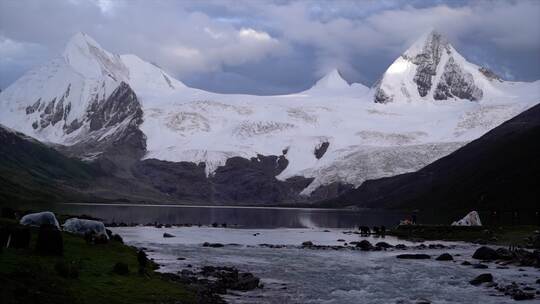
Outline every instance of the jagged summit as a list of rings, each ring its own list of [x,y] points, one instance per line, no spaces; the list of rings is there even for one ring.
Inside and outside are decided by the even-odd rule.
[[[469,62],[457,52],[443,35],[436,31],[432,30],[423,35],[414,43],[397,59],[391,65],[384,74],[376,89],[375,96],[375,103],[386,103],[394,101],[462,99],[473,101],[481,100],[484,95],[484,89],[489,89],[491,78],[486,77],[479,67]]]
[[[143,159],[171,162],[167,166],[182,162],[193,163],[193,179],[151,169],[141,181],[168,195],[184,199],[182,190],[169,191],[168,185],[175,184],[181,189],[187,184],[198,184],[199,172],[212,176],[223,173],[219,168],[230,165],[250,168],[259,156],[275,156],[279,165],[285,157],[287,166],[278,170],[261,162],[265,175],[283,182],[300,176],[313,181],[309,184],[297,183],[303,194],[317,193],[317,187],[342,183],[358,186],[365,180],[416,170],[486,132],[500,123],[538,102],[539,83],[513,83],[490,80],[479,71],[479,67],[466,61],[451,46],[440,48],[442,40],[432,34],[418,44],[418,50],[399,57],[386,72],[378,89],[391,98],[381,102],[408,100],[415,102],[439,99],[478,99],[476,88],[481,89],[483,102],[466,105],[458,103],[447,106],[384,106],[373,104],[373,91],[358,83],[348,84],[337,70],[332,70],[311,89],[298,94],[271,96],[257,96],[242,94],[220,94],[187,87],[156,66],[134,55],[116,55],[105,50],[88,35],[78,33],[71,40],[62,56],[30,71],[0,93],[0,123],[42,141],[55,144],[71,155],[89,160],[112,157],[112,168]],[[244,184],[242,178],[239,184],[226,189],[229,193],[249,192],[253,183]],[[418,91],[425,88],[427,93],[423,98]],[[237,157],[245,158],[248,162],[238,161]],[[257,177],[253,182],[262,183]],[[124,157],[130,155],[129,163]]]
[[[97,78],[106,75],[116,80],[120,80],[128,75],[127,69],[122,62],[119,56],[110,53],[104,49],[91,37],[84,33],[80,32],[71,37],[63,53],[64,60],[79,73],[86,77]]]
[[[421,54],[428,55],[435,54],[439,54],[446,50],[449,51],[451,46],[449,42],[445,36],[439,32],[434,29],[432,29],[422,34],[403,54],[403,56],[410,57],[415,57]]]
[[[350,87],[349,83],[345,80],[338,69],[334,68],[327,74],[316,82],[315,85],[311,88],[328,89],[341,89]]]

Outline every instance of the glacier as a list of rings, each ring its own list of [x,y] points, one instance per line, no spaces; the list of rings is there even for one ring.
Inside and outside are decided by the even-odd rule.
[[[333,70],[307,90],[293,94],[269,96],[237,94],[219,94],[189,87],[159,67],[131,54],[118,56],[107,51],[85,33],[76,34],[68,43],[63,55],[31,71],[0,93],[0,123],[51,145],[70,147],[84,146],[75,150],[80,158],[91,160],[103,153],[102,142],[115,142],[140,131],[140,159],[155,159],[172,162],[204,163],[207,176],[211,175],[231,157],[255,158],[259,155],[285,156],[289,165],[275,177],[282,181],[297,176],[314,179],[300,194],[308,196],[319,187],[336,182],[358,186],[367,179],[379,178],[417,170],[435,160],[448,154],[540,101],[540,80],[532,83],[504,81],[462,57],[443,36],[433,31],[424,35],[391,64],[378,83],[371,87],[345,81],[337,69]],[[122,103],[116,105],[111,96],[122,96]]]

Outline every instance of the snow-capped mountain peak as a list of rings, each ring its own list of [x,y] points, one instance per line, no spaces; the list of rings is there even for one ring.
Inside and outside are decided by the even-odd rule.
[[[302,193],[309,194],[320,186],[335,183],[347,183],[357,186],[367,179],[378,178],[415,170],[450,152],[538,102],[540,82],[530,83],[501,82],[488,72],[467,61],[438,33],[430,32],[415,43],[387,69],[375,92],[360,84],[348,84],[337,70],[333,70],[308,90],[295,94],[275,96],[261,96],[213,93],[188,87],[158,67],[134,55],[115,55],[105,50],[88,35],[80,33],[72,38],[62,56],[28,72],[0,94],[0,123],[43,141],[67,146],[74,155],[88,159],[111,153],[119,157],[134,151],[138,159],[154,159],[171,162],[205,163],[204,170],[209,176],[234,157],[256,158],[260,155],[272,155],[287,159],[288,165],[275,178],[285,181],[291,177],[300,176],[314,179]],[[443,102],[421,107],[397,103],[403,101],[417,102],[458,99],[479,100],[483,102]]]
[[[327,74],[316,82],[312,88],[325,89],[342,89],[350,87],[349,83],[344,79],[338,69],[333,69]]]
[[[444,51],[450,52],[450,48],[451,46],[446,37],[437,31],[433,29],[426,32],[419,37],[403,54],[403,56],[409,57],[413,58],[419,55],[428,56],[432,58],[440,58],[440,54]]]
[[[85,33],[79,32],[72,37],[67,44],[62,56],[68,64],[76,71],[86,77],[93,78],[99,78],[103,76],[108,76],[116,80],[121,80],[128,76],[128,71],[118,55],[111,54],[100,46],[95,40]]]
[[[493,91],[490,84],[491,79],[486,76],[479,67],[469,62],[457,52],[444,36],[436,31],[432,30],[424,34],[390,65],[376,89],[375,102],[380,103],[386,103],[394,101],[462,99],[473,101],[480,101],[486,93]]]

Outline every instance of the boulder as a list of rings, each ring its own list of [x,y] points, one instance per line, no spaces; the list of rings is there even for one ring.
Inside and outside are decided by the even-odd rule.
[[[403,244],[397,244],[396,246],[395,244],[395,249],[403,250],[407,249],[407,246]]]
[[[360,250],[364,251],[368,251],[373,250],[374,247],[373,246],[370,242],[366,240],[363,240],[356,244],[356,247],[360,248]]]
[[[165,232],[164,234],[163,232],[163,238],[172,238],[176,236]]]
[[[310,247],[314,245],[313,242],[309,241],[306,241],[302,243],[302,246],[305,247]]]
[[[473,285],[477,285],[488,282],[493,282],[493,276],[489,273],[486,273],[482,274],[472,280],[468,282]]]
[[[203,247],[210,247],[215,248],[224,247],[224,245],[220,243],[214,243],[204,242],[203,245]]]
[[[526,292],[523,291],[518,289],[519,290],[516,290],[512,296],[513,299],[517,301],[524,300],[530,300],[535,298],[535,297],[534,293]]]
[[[123,244],[124,243],[123,240],[121,236],[117,234],[113,234],[112,236],[112,240]]]
[[[472,211],[465,216],[465,217],[458,221],[452,223],[452,226],[482,226],[479,215],[476,211]]]
[[[395,256],[399,259],[430,259],[431,257],[429,255],[425,254],[402,254]]]
[[[109,239],[109,236],[103,223],[99,221],[83,219],[75,218],[70,218],[64,223],[63,227],[64,231],[80,235],[93,234],[95,237]]]
[[[240,273],[239,272],[237,281],[232,287],[231,285],[231,289],[235,290],[246,291],[252,290],[258,287],[260,282],[260,279],[254,276],[253,274],[249,273]]]
[[[58,222],[54,214],[54,213],[46,211],[46,212],[33,213],[23,216],[20,221],[20,224],[28,226],[40,227],[42,225],[50,225],[54,226],[58,229],[60,229],[59,223]]]
[[[496,249],[497,258],[499,259],[506,260],[512,260],[514,257],[513,253],[509,250],[505,248],[500,248]]]
[[[374,245],[377,247],[386,249],[388,248],[392,248],[393,246],[385,242],[379,242]]]
[[[137,258],[139,265],[140,268],[144,268],[149,264],[149,260],[146,254],[143,250],[139,250],[137,256]]]
[[[438,261],[452,261],[453,259],[452,255],[451,255],[448,253],[444,253],[442,254],[435,259]]]
[[[63,255],[63,239],[62,234],[55,226],[46,224],[40,226],[38,236],[36,243],[36,250],[39,254],[46,255],[56,255],[60,256]]]
[[[497,251],[489,247],[483,246],[482,246],[475,251],[472,257],[475,259],[484,260],[495,260],[499,258]]]
[[[479,269],[487,269],[488,267],[487,265],[478,263],[479,264],[475,264],[471,265],[474,267],[472,268]]]

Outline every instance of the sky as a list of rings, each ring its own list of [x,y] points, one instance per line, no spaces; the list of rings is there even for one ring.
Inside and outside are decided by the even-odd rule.
[[[134,54],[161,67],[190,86],[222,93],[277,94],[297,92],[310,87],[318,79],[336,67],[349,83],[356,82],[371,86],[379,79],[389,65],[420,35],[431,28],[443,33],[458,51],[471,62],[490,68],[506,80],[529,81],[540,79],[540,1],[465,1],[459,0],[365,1],[209,0],[200,1],[78,0],[0,0],[0,88],[6,87],[32,68],[60,55],[71,36],[78,32],[85,32],[111,52],[121,54]]]

